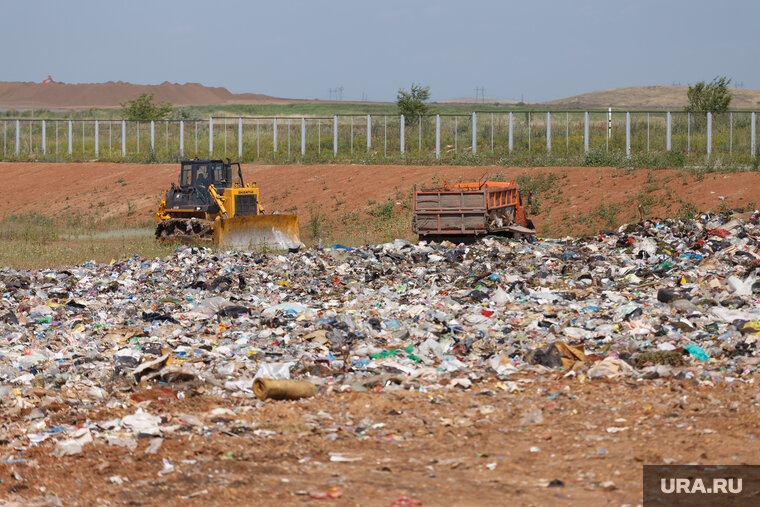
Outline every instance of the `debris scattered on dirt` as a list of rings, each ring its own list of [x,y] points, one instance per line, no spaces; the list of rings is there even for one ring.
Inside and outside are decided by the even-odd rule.
[[[106,456],[117,453],[153,459],[151,477],[185,476],[198,459],[177,450],[197,438],[249,438],[262,442],[308,434],[321,442],[320,460],[333,466],[386,468],[382,461],[368,460],[360,448],[341,449],[343,439],[367,439],[366,448],[403,439],[410,428],[429,428],[414,438],[443,438],[445,428],[475,428],[497,417],[509,417],[515,427],[498,429],[520,440],[516,427],[537,434],[521,444],[526,455],[551,456],[563,424],[559,419],[581,417],[578,404],[564,417],[557,406],[580,393],[607,393],[608,385],[655,387],[637,408],[644,420],[618,415],[596,431],[604,438],[638,431],[642,420],[655,426],[700,400],[686,395],[654,400],[656,389],[739,389],[758,375],[760,215],[705,214],[694,220],[651,221],[622,226],[617,232],[592,237],[526,241],[487,237],[473,246],[396,242],[359,248],[327,248],[280,255],[181,247],[168,259],[128,258],[108,264],[90,264],[29,272],[0,269],[1,314],[14,316],[1,321],[0,401],[5,415],[0,434],[3,467],[34,456],[38,467],[47,460],[88,459],[88,453],[108,451],[101,460],[103,483],[136,492],[140,487]],[[345,483],[302,486],[302,494],[315,498],[357,498]],[[609,494],[621,494],[618,478],[602,477],[581,482]],[[565,491],[575,484],[572,474],[535,482]],[[380,400],[369,395],[402,396],[414,394],[414,405],[385,400],[382,414],[374,410]],[[324,403],[350,395],[352,403],[342,416]],[[490,458],[477,467],[496,473],[514,465]],[[217,460],[240,460],[240,447],[218,450]],[[183,492],[183,498],[209,494],[205,482]],[[432,461],[426,475],[461,466]],[[417,502],[418,491],[408,490],[409,495],[386,502]],[[301,455],[287,467],[305,466],[315,458]],[[721,412],[737,411],[739,406],[716,399]],[[219,277],[246,281],[210,288]],[[650,421],[651,406],[670,403]],[[510,414],[497,407],[521,399]],[[279,420],[256,417],[283,409]],[[459,407],[457,412],[437,412],[441,404]],[[371,410],[353,415],[362,399]]]

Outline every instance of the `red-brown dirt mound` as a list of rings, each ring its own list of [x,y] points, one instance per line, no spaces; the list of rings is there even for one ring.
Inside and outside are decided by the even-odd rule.
[[[121,103],[135,98],[144,93],[154,93],[156,101],[166,101],[178,106],[197,105],[252,104],[280,104],[296,102],[307,102],[296,99],[287,99],[252,93],[234,94],[223,87],[209,87],[196,83],[181,84],[165,82],[158,85],[139,85],[119,81],[115,82],[81,84],[18,82],[0,82],[0,108],[78,108],[101,107],[119,107]]]

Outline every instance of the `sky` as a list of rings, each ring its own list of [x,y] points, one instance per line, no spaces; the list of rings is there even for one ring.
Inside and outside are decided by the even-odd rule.
[[[259,93],[288,98],[330,99],[330,90],[342,87],[343,100],[393,101],[398,90],[416,83],[430,87],[432,100],[475,96],[478,86],[488,98],[546,101],[598,90],[627,86],[689,84],[725,75],[744,88],[760,89],[760,2],[749,0],[526,0],[518,2],[506,0],[372,0],[280,0],[263,2],[248,0],[132,0],[125,2],[102,0],[1,0],[0,29],[4,43],[0,81],[41,81],[50,74],[54,80],[70,83],[117,81],[146,84],[197,82],[209,86],[222,86],[235,93]]]

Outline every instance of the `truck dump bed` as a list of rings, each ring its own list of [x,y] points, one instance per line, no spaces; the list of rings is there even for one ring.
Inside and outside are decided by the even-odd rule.
[[[535,233],[531,222],[526,218],[517,182],[506,182],[461,183],[434,189],[422,189],[415,186],[414,192],[413,231],[421,236],[474,236],[512,232],[516,233],[531,234]]]

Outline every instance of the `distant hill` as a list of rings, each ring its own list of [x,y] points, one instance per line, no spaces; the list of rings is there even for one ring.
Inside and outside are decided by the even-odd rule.
[[[223,87],[210,87],[195,83],[180,84],[165,82],[158,85],[139,85],[119,81],[115,82],[74,84],[51,82],[45,84],[33,82],[0,82],[0,109],[72,109],[120,107],[121,103],[135,98],[144,93],[154,93],[156,101],[170,101],[174,106],[244,104],[279,104],[329,102],[313,100],[283,98],[253,93],[235,94]],[[687,86],[641,86],[609,89],[538,103],[526,103],[533,106],[580,108],[604,108],[609,107],[635,109],[680,109],[687,105]],[[730,89],[734,96],[731,109],[760,109],[760,90]],[[465,97],[439,101],[440,104],[456,104],[492,106],[496,105],[509,107],[518,104],[515,100],[490,98],[469,98]]]
[[[487,98],[477,97],[479,98],[469,97],[459,97],[461,98],[456,98],[437,101],[438,104],[453,105],[463,105],[502,106],[515,106],[519,101],[508,99]]]
[[[682,109],[688,104],[687,95],[688,86],[640,86],[609,89],[543,102],[542,105],[554,107],[583,108],[601,108],[608,107],[638,109]],[[733,96],[730,109],[760,109],[760,90],[740,89],[730,89]]]
[[[166,82],[158,85],[139,85],[119,81],[115,82],[79,84],[20,82],[0,82],[0,108],[28,109],[32,108],[47,109],[67,108],[120,107],[121,103],[135,98],[144,93],[154,93],[156,101],[167,101],[176,106],[200,105],[249,104],[282,104],[298,102],[313,102],[304,100],[280,98],[255,93],[234,94],[222,87],[209,87],[196,83],[179,84]]]

